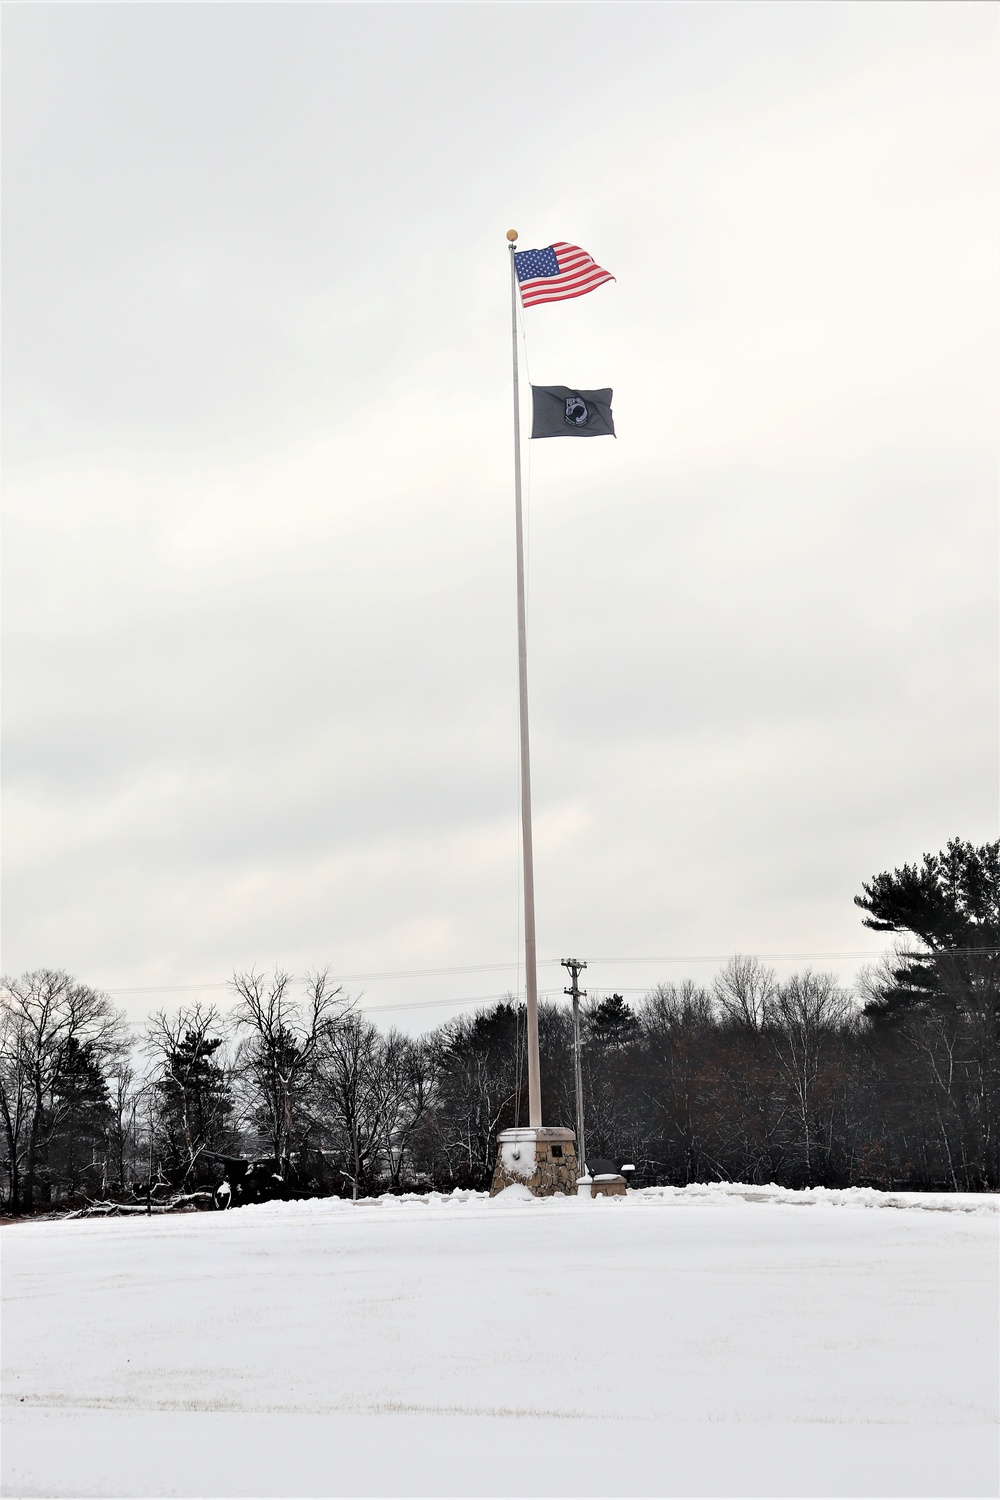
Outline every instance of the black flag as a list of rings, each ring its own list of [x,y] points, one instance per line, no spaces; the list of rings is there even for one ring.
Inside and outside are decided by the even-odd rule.
[[[533,413],[532,438],[544,438],[561,436],[578,436],[615,435],[611,404],[613,390],[578,391],[562,386],[545,387],[532,385]]]

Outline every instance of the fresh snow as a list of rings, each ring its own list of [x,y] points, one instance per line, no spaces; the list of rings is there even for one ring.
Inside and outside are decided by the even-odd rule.
[[[656,1495],[739,1496],[995,1496],[998,1488],[998,1200],[985,1195],[890,1194],[717,1185],[632,1192],[626,1198],[534,1200],[518,1194],[435,1193],[350,1203],[329,1199],[170,1217],[14,1224],[3,1230],[3,1494],[11,1496]]]
[[[534,1139],[524,1140],[515,1139],[501,1142],[501,1157],[505,1168],[510,1175],[526,1179],[531,1177],[535,1170],[536,1160]]]

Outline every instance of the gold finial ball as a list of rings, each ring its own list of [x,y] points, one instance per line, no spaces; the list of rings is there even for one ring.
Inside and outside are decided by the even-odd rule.
[[[518,231],[514,229],[507,230],[507,240],[513,243],[518,239]]]

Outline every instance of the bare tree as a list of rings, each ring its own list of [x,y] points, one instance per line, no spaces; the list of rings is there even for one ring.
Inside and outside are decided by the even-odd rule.
[[[0,1007],[5,1015],[0,1030],[0,1083],[3,1093],[2,1112],[10,1160],[12,1208],[34,1209],[40,1152],[61,1122],[59,1091],[67,1067],[82,1048],[101,1066],[124,1052],[126,1044],[123,1017],[106,995],[78,982],[62,971],[40,970],[0,981]]]
[[[427,1045],[420,1040],[415,1040],[393,1029],[383,1038],[379,1063],[385,1079],[386,1106],[384,1122],[384,1154],[391,1184],[396,1190],[402,1185],[404,1166],[411,1145],[428,1109],[432,1074]]]
[[[830,1076],[823,1076],[835,1047],[838,1034],[857,1013],[848,994],[837,986],[835,975],[815,974],[807,970],[801,975],[793,976],[781,985],[773,1002],[771,1034],[778,1062],[792,1101],[790,1117],[795,1118],[805,1180],[810,1185],[816,1181],[819,1151],[823,1138],[821,1120],[825,1111],[828,1115]]]
[[[767,1020],[778,989],[774,970],[766,966],[755,956],[736,954],[729,959],[714,981],[713,988],[714,999],[722,1016],[755,1032],[761,1032]]]
[[[239,1000],[232,1016],[238,1032],[243,1034],[235,1061],[249,1089],[251,1108],[266,1125],[276,1162],[287,1172],[294,1132],[306,1108],[320,1051],[337,1024],[350,1012],[352,1002],[331,982],[328,969],[306,976],[306,994],[298,1001],[289,993],[293,977],[278,969],[268,978],[254,971],[234,975],[232,986]]]
[[[108,1080],[108,1089],[110,1101],[110,1116],[103,1188],[105,1195],[111,1189],[122,1190],[127,1183],[135,1179],[139,1147],[138,1122],[140,1106],[143,1098],[144,1085],[137,1077],[135,1068],[130,1058],[123,1056],[111,1070]]]
[[[705,989],[688,980],[675,984],[658,984],[645,998],[640,1011],[643,1057],[639,1067],[642,1094],[655,1122],[655,1132],[680,1166],[685,1184],[698,1176],[708,1167],[714,1177],[723,1175],[716,1162],[716,1099],[712,1084],[711,1051],[713,1019],[711,998]]]
[[[343,1132],[350,1157],[352,1196],[356,1201],[365,1183],[374,1176],[378,1159],[398,1117],[400,1102],[396,1070],[386,1067],[385,1046],[376,1028],[358,1013],[345,1016],[336,1026],[327,1029],[322,1050],[321,1072],[323,1097],[337,1127]]]
[[[31,1116],[31,1104],[26,1029],[17,1010],[2,996],[0,1000],[0,1111],[2,1115],[6,1150],[7,1196],[13,1211],[17,1212],[21,1202],[21,1178],[20,1167],[25,1138]]]

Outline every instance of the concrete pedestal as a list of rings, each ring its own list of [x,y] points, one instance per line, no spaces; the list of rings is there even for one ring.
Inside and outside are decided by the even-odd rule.
[[[491,1198],[511,1186],[525,1186],[535,1197],[562,1194],[576,1195],[578,1171],[574,1131],[561,1127],[518,1127],[501,1132],[498,1138],[498,1154],[490,1194]]]

